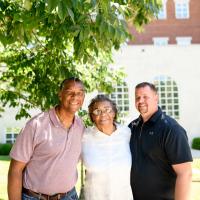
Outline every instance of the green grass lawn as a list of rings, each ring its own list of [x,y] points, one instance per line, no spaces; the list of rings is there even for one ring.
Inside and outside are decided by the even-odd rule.
[[[8,200],[7,191],[7,177],[8,171],[10,160],[11,159],[7,156],[0,156],[0,200]],[[81,180],[79,179],[76,186],[77,192],[79,194],[81,187]],[[78,167],[79,171],[79,177],[81,177],[80,170],[81,172],[81,166],[79,163]]]
[[[200,159],[194,159],[193,162],[192,166],[193,170],[192,183],[191,200],[199,200],[200,196]]]
[[[8,199],[7,194],[7,175],[9,166],[9,162],[10,160],[8,156],[0,156],[0,200],[6,200]],[[200,194],[200,159],[194,159],[193,164],[193,174],[192,191],[192,195],[191,200],[199,200]],[[78,192],[80,191],[80,179],[79,180],[76,187]],[[79,172],[80,170],[80,164],[79,166]],[[80,177],[80,173],[79,176]]]

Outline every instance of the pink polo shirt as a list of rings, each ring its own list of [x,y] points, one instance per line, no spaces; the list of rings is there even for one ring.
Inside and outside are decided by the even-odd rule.
[[[69,130],[63,127],[56,115],[55,108],[51,108],[48,112],[43,112],[36,116],[26,123],[25,129],[22,129],[10,153],[11,158],[23,162],[27,164],[23,174],[23,186],[28,189],[45,194],[52,195],[56,193],[62,193],[66,192],[70,190],[75,186],[77,179],[77,165],[81,151],[81,143],[82,135],[84,130],[84,126],[80,118],[76,116],[72,125]]]

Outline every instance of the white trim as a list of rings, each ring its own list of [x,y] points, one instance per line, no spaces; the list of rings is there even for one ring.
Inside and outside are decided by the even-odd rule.
[[[189,0],[174,0],[174,3],[189,3],[191,1]]]
[[[176,82],[169,77],[164,75],[161,75],[154,78],[154,83],[156,86],[158,90],[159,98],[159,104],[164,112],[172,117],[176,119],[178,119],[180,118],[180,114],[179,97],[179,93],[178,88]]]
[[[164,46],[168,45],[169,39],[169,37],[153,37],[152,39],[155,46]]]
[[[9,143],[14,143],[16,139],[16,137],[19,133],[20,132],[20,128],[18,127],[7,127],[6,130],[5,137],[5,141],[7,144],[9,140],[11,142]],[[9,138],[7,138],[8,133],[11,137]]]
[[[186,46],[191,44],[192,38],[193,37],[176,37],[176,41],[178,45],[182,46]]]
[[[162,7],[159,12],[157,16],[159,20],[162,20],[167,19],[167,7],[166,6],[167,0],[162,0]]]
[[[2,135],[3,133],[2,138],[2,143],[6,143],[6,128],[4,126],[3,130]]]
[[[176,19],[187,19],[191,16],[190,15],[189,0],[176,0],[175,3],[175,13]]]

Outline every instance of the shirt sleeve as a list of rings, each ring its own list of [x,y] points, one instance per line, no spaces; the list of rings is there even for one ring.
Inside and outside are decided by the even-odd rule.
[[[185,163],[183,162],[188,162],[192,161],[192,157],[190,148],[188,143],[188,139],[185,131],[180,125],[176,125],[172,127],[168,134],[166,139],[165,146],[166,153],[171,165],[176,164]]]
[[[27,123],[25,127],[22,129],[17,137],[16,141],[12,148],[10,153],[10,157],[18,161],[20,161],[26,163],[29,161],[33,153],[34,147],[34,128],[32,124],[28,123]]]

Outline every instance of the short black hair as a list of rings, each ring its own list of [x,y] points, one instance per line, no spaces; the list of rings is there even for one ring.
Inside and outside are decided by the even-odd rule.
[[[109,98],[105,95],[101,94],[100,94],[98,95],[92,99],[89,105],[88,104],[89,115],[92,122],[93,122],[92,115],[94,105],[99,102],[105,102],[105,101],[110,103],[113,110],[115,114],[114,120],[116,123],[118,111],[117,108],[116,103]]]
[[[64,88],[65,84],[72,81],[82,84],[84,86],[83,82],[78,78],[76,77],[72,77],[64,79],[60,85],[60,88],[58,89],[62,90]]]
[[[142,88],[148,86],[152,89],[151,90],[157,93],[157,89],[154,84],[147,82],[142,82],[140,83],[135,86],[135,90],[136,89]]]

